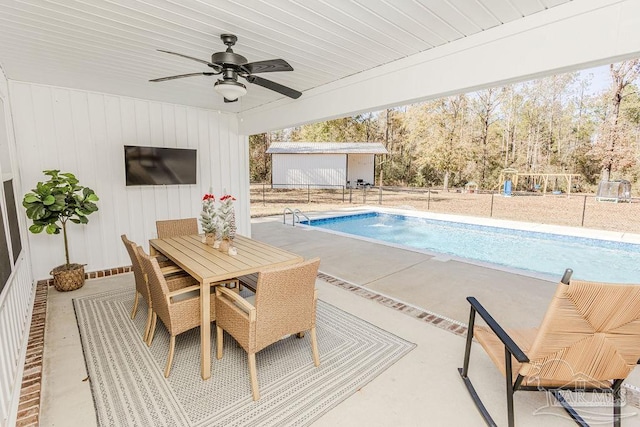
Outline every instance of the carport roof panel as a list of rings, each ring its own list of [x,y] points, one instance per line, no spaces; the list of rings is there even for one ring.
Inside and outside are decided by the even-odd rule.
[[[388,154],[388,152],[382,143],[376,142],[273,142],[265,153],[270,154]]]

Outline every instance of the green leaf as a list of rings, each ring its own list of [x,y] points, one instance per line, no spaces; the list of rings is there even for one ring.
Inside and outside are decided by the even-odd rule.
[[[32,203],[36,202],[40,200],[35,194],[31,193],[27,193],[24,198],[23,201],[23,203]]]
[[[94,202],[99,200],[99,198],[95,193],[90,193],[86,199],[87,201],[91,201]]]
[[[27,216],[31,219],[37,220],[43,218],[47,213],[45,208],[43,204],[38,203],[32,205],[28,208],[26,212]]]
[[[41,182],[40,181],[37,185],[36,189],[34,189],[34,192],[42,196],[42,195],[49,194],[50,192],[49,186]]]
[[[50,195],[47,195],[42,201],[45,206],[49,206],[55,203],[56,200],[54,196]]]
[[[35,234],[37,234],[41,233],[45,226],[39,225],[34,224],[29,227],[29,231]]]
[[[87,211],[87,214],[89,214],[98,210],[98,206],[91,202],[85,202],[82,207]]]
[[[48,234],[57,234],[56,231],[58,231],[59,227],[55,224],[49,224],[46,228],[47,235]]]
[[[85,216],[81,216],[78,218],[80,221],[80,223],[85,224],[89,223],[88,222],[88,218]]]
[[[55,196],[55,203],[48,207],[52,211],[58,212],[63,210],[66,204],[66,199],[64,195],[58,194],[56,195]]]
[[[79,224],[81,224],[81,221],[77,219],[73,218],[70,218],[69,220],[74,223]]]

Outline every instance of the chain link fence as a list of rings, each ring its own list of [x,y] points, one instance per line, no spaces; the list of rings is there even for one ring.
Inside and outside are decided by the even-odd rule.
[[[494,192],[483,191],[470,193],[455,188],[445,192],[441,188],[379,187],[365,186],[358,188],[349,188],[345,186],[337,186],[326,188],[310,185],[298,189],[280,188],[285,186],[255,183],[251,185],[251,216],[259,216],[281,214],[286,207],[297,208],[303,211],[318,211],[365,205],[378,205],[389,207],[405,208],[432,212],[494,218],[539,223],[583,227],[621,232],[640,233],[640,198],[634,198],[629,202],[616,203],[612,202],[598,201],[593,194],[544,194],[537,192],[514,192],[510,198]]]

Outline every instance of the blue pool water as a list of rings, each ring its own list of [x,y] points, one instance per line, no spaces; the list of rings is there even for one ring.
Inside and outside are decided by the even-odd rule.
[[[640,245],[611,241],[477,225],[374,212],[370,213],[312,220],[310,225],[341,232],[473,260],[551,275],[560,278],[567,267],[574,270],[574,277],[585,280],[627,283],[640,283]]]

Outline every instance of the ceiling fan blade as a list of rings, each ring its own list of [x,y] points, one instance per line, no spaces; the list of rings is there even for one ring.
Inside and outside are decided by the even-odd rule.
[[[266,88],[272,90],[289,97],[295,99],[299,98],[303,94],[300,92],[295,90],[272,81],[256,76],[251,75],[244,78],[249,82]]]
[[[159,82],[164,81],[181,78],[196,76],[205,75],[205,76],[214,75],[218,74],[219,73],[205,72],[200,72],[198,73],[192,73],[180,75],[171,76],[160,78],[149,80],[151,82]]]
[[[164,50],[158,49],[158,51],[178,56],[189,59],[208,65],[208,66],[213,68],[217,71],[221,71],[221,67],[217,64],[212,63],[208,61],[193,57],[182,54]]]
[[[243,65],[242,67],[248,71],[250,75],[251,74],[270,72],[289,71],[293,71],[293,68],[285,60],[281,59],[274,59],[272,60],[268,60],[249,63]]]

